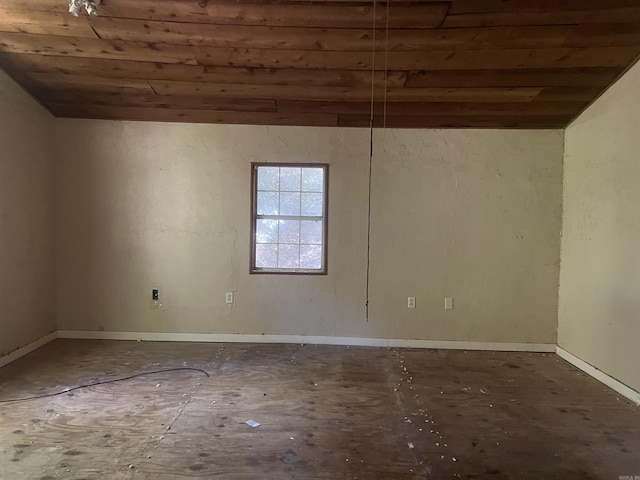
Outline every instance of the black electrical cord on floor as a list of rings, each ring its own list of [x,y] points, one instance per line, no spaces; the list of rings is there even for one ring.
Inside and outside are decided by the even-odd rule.
[[[51,397],[62,395],[73,391],[94,386],[119,382],[132,379],[137,377],[177,371],[194,371],[202,373],[209,377],[210,377],[209,373],[204,370],[198,368],[184,367],[179,367],[139,373],[132,375],[109,380],[99,381],[93,383],[80,385],[60,391],[52,393],[28,397],[3,400],[0,400],[0,403],[9,403],[26,401]]]

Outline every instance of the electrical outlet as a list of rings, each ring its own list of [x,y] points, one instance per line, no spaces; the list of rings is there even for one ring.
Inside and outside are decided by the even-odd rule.
[[[407,302],[407,308],[411,309],[415,309],[416,307],[416,299],[417,298],[409,296]]]
[[[226,292],[225,299],[225,303],[228,304],[233,304],[234,300],[234,293],[232,292]]]
[[[157,288],[153,288],[151,294],[151,303],[150,308],[153,309],[157,309],[161,307],[161,305],[159,299],[159,289]]]
[[[447,297],[445,297],[444,306],[445,310],[453,310],[453,298]]]

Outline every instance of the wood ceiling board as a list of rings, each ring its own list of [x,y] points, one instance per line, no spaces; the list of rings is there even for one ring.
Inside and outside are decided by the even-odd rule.
[[[369,115],[346,115],[310,114],[287,115],[258,112],[254,113],[195,110],[173,110],[158,108],[134,108],[122,107],[59,105],[50,105],[57,116],[68,118],[85,118],[173,122],[184,122],[187,118],[189,122],[202,123],[247,124],[329,126],[365,127],[369,125]],[[566,123],[566,116],[531,117],[525,116],[509,116],[504,118],[492,116],[479,116],[457,117],[453,123],[450,116],[419,116],[409,117],[387,116],[386,125],[390,128],[560,128]],[[377,127],[383,126],[383,118],[379,116],[374,119]]]
[[[306,50],[352,51],[372,51],[372,31],[368,29],[322,29],[316,28],[210,25],[205,26],[201,24],[174,22],[157,22],[106,18],[102,17],[95,20],[92,25],[101,39],[152,42],[162,42],[181,45],[238,48]],[[417,40],[419,30],[403,30],[398,34],[405,39]],[[377,39],[378,49],[383,43]]]
[[[231,25],[328,28],[363,28],[370,29],[373,23],[373,9],[371,3],[358,1],[352,4],[335,2],[324,3],[308,1],[285,3],[235,2],[222,1],[218,2],[208,2],[207,7],[200,7],[197,1],[163,0],[138,0],[133,2],[129,0],[108,0],[98,7],[100,17],[133,19],[147,21],[161,21],[217,25]],[[404,2],[392,2],[389,14],[389,23],[396,28],[435,28],[441,25],[448,9],[449,2]],[[64,15],[68,15],[67,3],[54,0],[27,4],[22,0],[2,0],[2,6],[17,12],[46,12]],[[376,9],[376,23],[383,26],[386,22],[386,7],[379,5]],[[87,19],[82,16],[71,20],[82,23]]]
[[[520,12],[492,13],[479,13],[448,15],[442,26],[448,28],[507,26],[548,25],[570,25],[596,23],[619,23],[640,22],[640,5],[626,8],[585,11],[568,11]]]
[[[451,117],[445,114],[444,116],[387,116],[386,120],[386,127],[391,128],[519,128],[562,128],[567,122],[569,117],[565,116],[532,117],[526,116],[506,116],[502,117],[490,116]],[[371,118],[367,115],[358,115],[340,114],[338,118],[338,125],[346,127],[368,127]],[[374,117],[374,126],[379,128],[385,125],[385,120],[382,116]]]
[[[252,68],[214,67],[208,66],[204,68],[203,81],[210,83],[230,83],[276,85],[334,86],[351,87],[371,87],[372,81],[375,87],[381,87],[385,85],[389,87],[404,87],[408,72],[399,71],[375,71],[373,77],[370,71],[346,70],[281,69],[277,68]]]
[[[373,41],[372,29],[308,28],[216,25],[208,26],[190,23],[145,21],[99,17],[92,21],[92,27],[101,39],[158,43],[162,42],[181,45],[260,49],[273,49],[371,52]],[[458,48],[471,49],[502,48],[542,48],[562,46],[573,32],[576,26],[544,26],[444,29],[389,29],[387,38],[386,31],[381,29],[376,32],[376,51],[419,51]],[[576,37],[575,46],[582,46],[577,43],[581,37]]]
[[[616,68],[541,69],[515,70],[478,70],[428,71],[417,71],[409,72],[405,83],[405,87],[469,87],[473,86],[484,87],[533,86],[607,86],[621,73],[622,68]]]
[[[143,0],[132,2],[128,0],[110,0],[100,7],[102,13],[106,16],[152,20],[225,25],[271,26],[292,27],[371,28],[373,21],[373,10],[370,2],[358,2],[354,5],[333,3],[299,2],[276,4],[258,4],[235,2],[209,2],[205,8],[200,8],[196,2],[186,2]],[[449,2],[394,4],[390,7],[389,23],[396,28],[436,28],[442,24],[448,9]],[[376,8],[376,23],[382,25],[386,24],[386,8]]]
[[[19,11],[0,7],[0,32],[28,33],[86,38],[98,38],[88,22],[77,22],[73,17],[68,14],[57,14],[45,12]]]
[[[540,94],[536,97],[535,101],[546,102],[565,102],[570,101],[581,102],[588,102],[599,95],[603,88],[601,87],[545,87]]]
[[[442,116],[446,115],[455,116],[501,116],[506,115],[549,116],[557,115],[564,116],[570,116],[585,107],[586,102],[558,102],[508,103],[504,102],[496,103],[484,102],[476,103],[454,102],[391,102],[386,105],[387,114],[398,116]],[[311,112],[357,114],[370,114],[371,102],[338,102],[279,100],[276,103],[278,111],[284,113],[300,113]],[[374,107],[374,112],[384,112],[384,104],[380,102],[375,102]]]
[[[29,90],[39,101],[45,105],[49,105],[45,98],[53,95],[53,92],[75,92],[83,96],[83,98],[88,98],[95,95],[97,97],[104,94],[116,95],[125,98],[142,95],[155,95],[154,91],[148,84],[132,85],[110,85],[106,84],[94,85],[88,85],[79,82],[75,84],[58,84],[42,85],[30,79],[23,79],[23,83],[27,86]]]
[[[337,116],[330,114],[318,114],[314,113],[293,115],[289,115],[277,113],[255,112],[219,111],[178,109],[100,106],[83,106],[64,104],[51,104],[50,107],[56,116],[67,118],[84,118],[168,122],[181,122],[262,125],[317,126],[337,126]]]
[[[22,54],[0,53],[0,64],[11,70],[19,70],[29,73],[63,74],[84,76],[97,75],[108,78],[122,78],[181,81],[187,79],[192,82],[282,85],[297,84],[311,86],[371,87],[371,72],[348,70],[325,70],[279,69],[235,67],[204,67],[196,65],[174,64],[166,64],[120,60],[73,57],[42,56],[30,54]],[[403,71],[388,71],[386,77],[386,84],[390,87],[400,87],[405,85],[407,73]],[[385,85],[384,71],[375,71],[374,84],[378,87]]]
[[[546,48],[542,49],[451,50],[439,50],[420,52],[397,52],[385,58],[385,52],[377,52],[374,61],[371,52],[333,52],[319,51],[240,49],[193,47],[193,52],[199,64],[214,66],[245,66],[252,67],[357,70],[371,71],[372,66],[379,70],[384,70],[386,59],[388,68],[392,70],[473,70],[503,69],[575,68],[597,67],[624,68],[638,53],[639,47]]]
[[[601,0],[484,0],[480,1],[476,0],[452,0],[448,14],[453,15],[464,13],[485,13],[508,12],[535,12],[539,13],[567,11],[591,11],[595,10],[600,11],[638,6],[637,0],[611,0],[604,2]]]
[[[640,46],[640,23],[614,23],[612,24],[590,24],[580,25],[575,28],[564,43],[564,46],[570,47],[591,46],[603,46],[607,47],[616,46]]]
[[[100,77],[63,75],[59,74],[32,74],[25,82],[29,84],[38,98],[43,98],[40,92],[50,90],[62,90],[72,92],[82,91],[112,93],[132,95],[145,94],[153,95],[155,94],[148,81],[139,79],[112,79]]]
[[[337,87],[316,87],[311,89],[304,85],[259,85],[213,84],[149,80],[149,82],[156,94],[180,96],[203,95],[222,97],[245,98],[267,98],[297,100],[331,100],[337,98],[346,101],[366,101],[371,99],[371,87],[359,88]],[[543,89],[534,87],[516,88],[417,88],[413,89],[399,88],[387,88],[387,101],[444,101],[509,102],[532,102]],[[381,98],[385,95],[381,88],[375,95]]]
[[[114,41],[45,35],[40,35],[24,33],[12,33],[0,32],[0,51],[4,52],[61,56],[115,59],[145,61],[149,61],[161,63],[180,63],[196,65],[197,63],[189,48],[177,45]]]
[[[198,65],[191,65],[176,63],[164,63],[145,61],[138,61],[101,58],[43,55],[30,53],[26,54],[0,52],[0,65],[4,65],[8,69],[13,69],[36,73],[62,73],[72,75],[98,75],[110,78],[134,78],[178,79],[191,78],[198,81],[205,71],[205,67]]]
[[[386,97],[388,102],[402,101],[405,102],[418,102],[422,101],[437,102],[506,102],[510,103],[515,102],[531,102],[539,95],[542,89],[537,87],[482,87],[478,88],[417,88],[387,89],[387,93]],[[383,92],[374,92],[378,99],[382,100]]]
[[[255,112],[276,112],[275,100],[231,98],[168,96],[160,96],[153,94],[136,94],[126,95],[78,90],[73,92],[64,89],[62,90],[49,89],[40,93],[41,100],[46,104],[59,104],[122,107],[131,107],[162,108],[196,110],[213,110]]]

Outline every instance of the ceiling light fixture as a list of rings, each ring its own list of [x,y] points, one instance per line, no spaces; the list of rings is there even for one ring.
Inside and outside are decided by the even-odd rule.
[[[76,17],[80,14],[81,9],[84,7],[88,15],[93,17],[99,15],[96,7],[100,4],[101,0],[69,0],[69,13]]]

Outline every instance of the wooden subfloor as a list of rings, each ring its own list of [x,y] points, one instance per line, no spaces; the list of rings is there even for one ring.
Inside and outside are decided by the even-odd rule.
[[[190,370],[144,376],[121,382],[91,387],[48,398],[0,405],[0,479],[175,479],[179,478],[264,479],[448,479],[617,480],[622,476],[640,475],[640,409],[554,355],[546,354],[450,351],[298,345],[232,344],[198,344],[57,340],[0,370],[0,400],[49,393],[80,385],[162,368],[190,366],[206,370],[211,377]],[[251,419],[261,424],[254,428],[244,423]]]

